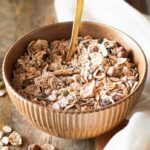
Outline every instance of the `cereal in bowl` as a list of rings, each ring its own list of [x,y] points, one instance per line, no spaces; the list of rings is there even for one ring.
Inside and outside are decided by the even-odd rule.
[[[14,71],[13,85],[16,90],[21,95],[31,101],[38,104],[49,107],[53,109],[68,111],[86,111],[106,107],[119,101],[131,93],[135,89],[138,84],[138,78],[139,74],[136,65],[132,61],[129,54],[126,49],[119,45],[116,41],[112,41],[104,38],[99,39],[95,39],[90,36],[86,36],[84,37],[78,37],[76,45],[75,53],[70,61],[66,62],[66,54],[68,49],[68,45],[71,40],[57,40],[50,42],[40,39],[36,41],[32,41],[25,52],[17,61]]]

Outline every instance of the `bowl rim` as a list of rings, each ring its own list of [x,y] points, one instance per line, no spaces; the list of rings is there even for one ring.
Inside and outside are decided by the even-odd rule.
[[[80,25],[82,24],[99,25],[103,27],[106,27],[110,29],[120,33],[123,34],[129,38],[138,46],[142,53],[142,57],[144,58],[145,66],[144,75],[136,88],[128,95],[121,100],[113,104],[111,104],[107,106],[101,108],[88,110],[89,111],[70,111],[72,112],[62,110],[58,110],[50,108],[46,106],[43,106],[39,104],[34,103],[31,101],[27,99],[22,96],[15,90],[11,84],[11,80],[9,83],[7,76],[6,77],[5,65],[7,58],[9,55],[13,47],[15,47],[15,44],[16,46],[18,42],[22,40],[26,37],[37,32],[45,29],[48,28],[55,26],[59,26],[63,24],[71,24],[74,22],[70,21],[65,21],[67,22],[62,22],[54,23],[44,26],[38,28],[33,30],[32,31],[27,33],[13,43],[8,49],[3,60],[2,67],[2,74],[4,81],[6,85],[6,89],[8,87],[14,95],[22,101],[27,102],[33,105],[35,105],[42,108],[48,110],[46,111],[51,111],[55,113],[55,112],[69,114],[82,114],[98,112],[103,110],[110,109],[112,107],[114,107],[124,102],[131,96],[136,92],[138,91],[141,85],[145,82],[148,70],[148,65],[146,57],[144,52],[140,45],[131,37],[129,35],[122,31],[116,28],[106,24],[94,22],[86,21],[82,21]]]

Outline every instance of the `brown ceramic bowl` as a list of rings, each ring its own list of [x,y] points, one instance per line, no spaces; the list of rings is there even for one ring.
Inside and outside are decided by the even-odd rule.
[[[136,42],[131,38],[124,33],[116,29],[106,25],[88,22],[82,22],[80,27],[80,31],[79,33],[81,36],[90,35],[95,38],[99,38],[104,37],[113,40],[115,40],[128,50],[132,57],[134,62],[137,66],[139,71],[139,84],[136,88],[134,92],[129,95],[125,98],[113,105],[101,109],[84,112],[66,112],[58,110],[53,110],[49,108],[35,104],[24,98],[15,91],[11,83],[14,65],[18,57],[23,54],[28,45],[32,40],[41,39],[46,39],[49,41],[66,38],[66,39],[70,38],[72,26],[72,22],[66,22],[60,23],[53,24],[37,29],[21,38],[13,44],[7,53],[4,59],[3,66],[3,76],[6,87],[9,95],[13,103],[21,114],[35,126],[48,133],[55,136],[67,138],[81,139],[86,138],[94,137],[102,134],[110,130],[119,124],[129,113],[137,102],[140,96],[143,89],[146,77],[147,71],[147,64],[145,56],[142,50]]]

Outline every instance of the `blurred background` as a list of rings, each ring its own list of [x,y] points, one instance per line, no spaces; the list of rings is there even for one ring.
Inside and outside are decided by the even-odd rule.
[[[150,0],[126,0],[126,2],[127,2],[134,7],[143,13],[148,14],[150,14]]]
[[[145,15],[145,16],[150,22],[150,0],[124,0],[127,2],[136,9],[138,10]]]

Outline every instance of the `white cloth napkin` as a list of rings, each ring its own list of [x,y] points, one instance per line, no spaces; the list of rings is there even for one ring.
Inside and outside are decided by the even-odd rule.
[[[148,64],[150,67],[150,24],[143,15],[126,3],[125,1],[121,0],[85,0],[84,10],[82,20],[92,21],[97,22],[102,22],[108,24],[117,28],[125,32],[135,39],[143,49],[145,53],[148,60]],[[132,113],[131,113],[128,125],[114,136],[108,143],[105,148],[105,150],[150,150],[150,98],[149,94],[150,86],[150,72],[148,72],[147,82],[142,96]],[[57,15],[58,21],[68,21],[73,20],[74,8],[75,4],[75,0],[55,0],[55,7]]]

